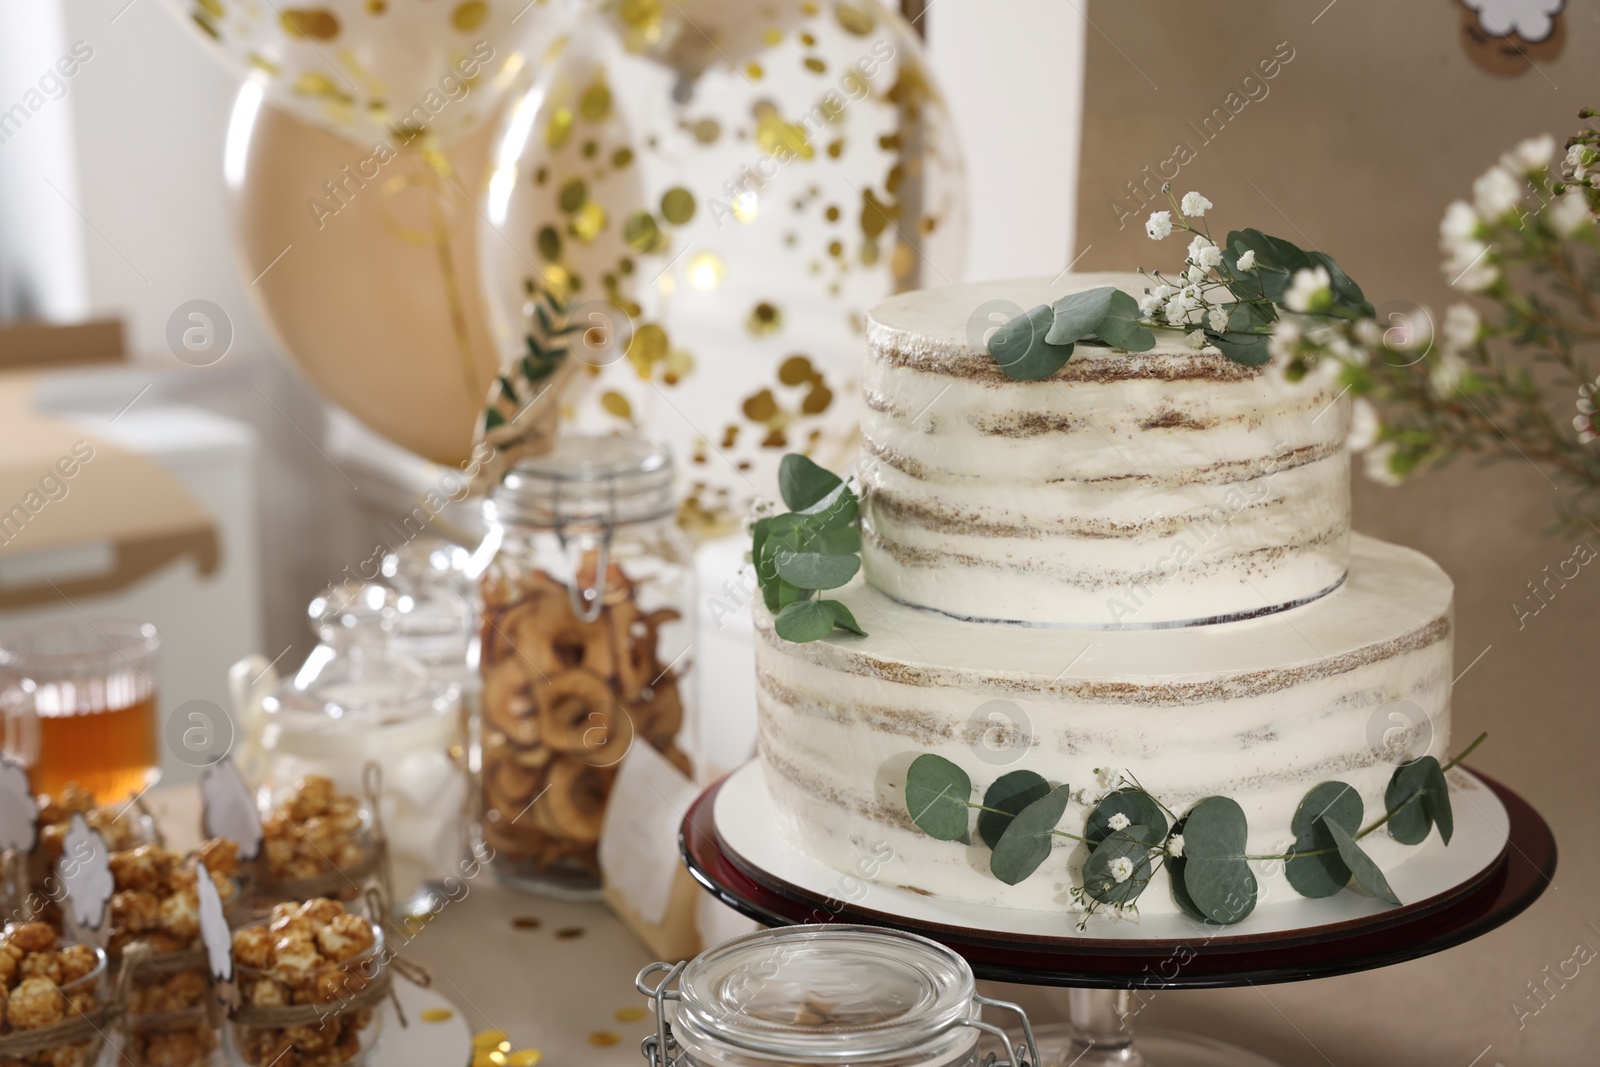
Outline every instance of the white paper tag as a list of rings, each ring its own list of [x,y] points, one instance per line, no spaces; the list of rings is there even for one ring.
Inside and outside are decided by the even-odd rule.
[[[618,891],[646,924],[659,925],[666,917],[673,882],[679,867],[677,842],[680,823],[698,793],[696,786],[649,744],[633,744],[622,762],[607,805],[598,857],[607,885]]]
[[[212,977],[220,983],[231,982],[234,973],[231,949],[232,936],[220,896],[203,863],[197,863],[197,879],[198,917],[201,937],[207,956]]]
[[[107,906],[116,888],[109,864],[109,852],[101,835],[89,826],[81,813],[74,813],[63,841],[63,851],[57,865],[57,873],[64,885],[70,917],[79,928],[98,932],[104,924]]]
[[[26,769],[19,763],[7,757],[0,759],[0,850],[13,851],[29,855],[38,844],[38,810]]]
[[[202,809],[202,830],[207,838],[224,838],[238,844],[240,858],[247,861],[257,857],[263,838],[260,816],[251,790],[230,758],[225,757],[205,769],[201,781]]]

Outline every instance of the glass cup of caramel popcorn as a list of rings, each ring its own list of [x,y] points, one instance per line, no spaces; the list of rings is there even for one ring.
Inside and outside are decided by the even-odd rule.
[[[106,956],[94,946],[62,940],[54,929],[40,921],[8,925],[0,936],[0,1063],[9,1067],[90,1067],[98,1061],[103,1045],[104,1020],[100,1014],[108,998]]]
[[[242,1002],[228,1026],[228,1047],[237,1061],[257,1067],[344,1067],[365,1062],[378,1042],[382,999],[388,987],[387,960],[382,932],[366,917],[348,912],[339,901],[321,898],[274,906],[267,921],[243,927],[233,933],[234,967]]]
[[[133,968],[126,986],[117,1063],[130,1067],[213,1067],[221,1062],[220,1027],[213,988],[206,966],[196,964],[189,952],[161,956],[125,958],[124,966]]]
[[[363,892],[366,880],[374,873],[377,850],[371,817],[357,797],[341,792],[330,778],[309,774],[297,780],[290,791],[274,800],[262,815],[265,880],[256,893],[260,903],[295,901],[321,896],[352,900]]]
[[[202,862],[225,907],[232,905],[237,896],[238,849],[235,843],[218,837],[206,842],[189,858],[154,843],[111,853],[110,866],[115,886],[110,906],[109,951],[117,959],[138,955],[152,959],[197,948],[199,943],[198,864]]]

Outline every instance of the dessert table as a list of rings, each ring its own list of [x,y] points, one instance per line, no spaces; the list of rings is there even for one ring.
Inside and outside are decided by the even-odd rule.
[[[1553,968],[1571,956],[1573,939],[1597,946],[1600,935],[1552,907],[1556,892],[1535,905],[1518,922],[1443,954],[1382,969],[1297,984],[1135,994],[1136,1026],[1176,1029],[1234,1042],[1286,1065],[1401,1067],[1429,1064],[1481,1067],[1584,1063],[1596,1023],[1593,993],[1583,989],[1595,976],[1583,972],[1520,1030],[1508,1005],[1535,975],[1512,970],[1520,942],[1545,944]],[[463,897],[415,932],[404,954],[433,972],[436,989],[460,1008],[473,1031],[502,1030],[514,1049],[539,1049],[543,1065],[621,1067],[640,1064],[638,1044],[653,1029],[639,1014],[645,1003],[633,987],[635,974],[653,958],[602,904],[573,904],[522,895],[480,874]],[[175,847],[193,844],[198,820],[198,797],[191,788],[159,787],[146,798]],[[1064,1019],[1069,990],[983,982],[983,994],[1020,1003],[1037,1025]],[[1517,1052],[1519,1040],[1540,1037],[1538,1059]]]

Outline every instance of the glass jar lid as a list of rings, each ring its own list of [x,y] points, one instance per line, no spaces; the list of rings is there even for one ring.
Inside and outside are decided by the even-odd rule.
[[[550,453],[521,460],[506,476],[485,506],[488,520],[527,526],[610,525],[655,520],[673,513],[673,459],[666,445],[634,437],[591,435],[561,436]]]
[[[916,935],[863,926],[821,925],[765,931],[730,941],[699,956],[682,971],[670,1020],[672,1035],[690,1057],[700,1063],[778,1062],[840,1064],[944,1064],[971,1049],[979,1034],[965,1025],[974,1013],[974,977],[965,960],[942,945]]]

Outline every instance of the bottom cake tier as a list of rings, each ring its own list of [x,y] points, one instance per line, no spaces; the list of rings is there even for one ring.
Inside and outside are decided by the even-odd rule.
[[[757,670],[761,764],[787,841],[842,873],[951,899],[1035,910],[1066,910],[1084,858],[1082,846],[1064,838],[1031,879],[1008,886],[990,874],[988,849],[973,834],[971,843],[930,839],[912,823],[903,797],[906,770],[922,753],[936,753],[966,769],[978,795],[1001,774],[1025,768],[1074,791],[1060,828],[1077,834],[1098,798],[1130,778],[1179,815],[1203,796],[1222,795],[1239,802],[1249,822],[1249,853],[1275,856],[1292,845],[1291,818],[1307,791],[1322,781],[1343,780],[1360,793],[1369,823],[1383,814],[1385,789],[1399,761],[1426,753],[1444,758],[1449,741],[1452,652],[1452,582],[1438,566],[1418,552],[1357,535],[1347,580],[1337,590],[1307,605],[1255,619],[1190,628],[1112,631],[1035,628],[962,621],[900,604],[859,581],[839,593],[870,637],[843,635],[800,646],[776,637],[770,615],[758,610]],[[1295,896],[1278,862],[1254,863],[1262,902]],[[1381,869],[1396,866],[1412,851],[1380,830],[1361,842]],[[1164,873],[1137,901],[1141,913],[1176,911]]]

